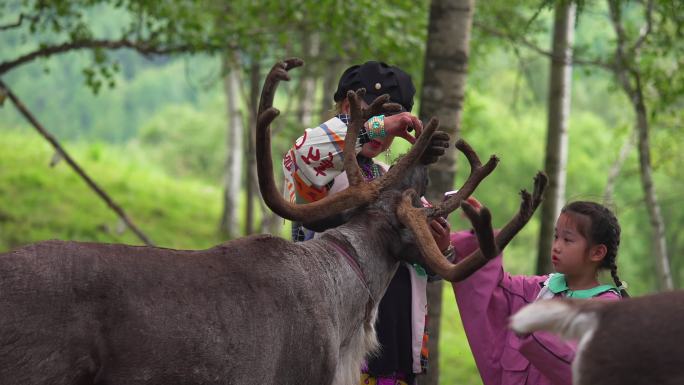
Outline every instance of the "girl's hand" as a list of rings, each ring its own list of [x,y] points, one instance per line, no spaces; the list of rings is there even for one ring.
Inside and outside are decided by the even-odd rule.
[[[416,143],[414,138],[419,136],[423,129],[422,122],[415,116],[407,112],[403,112],[398,114],[384,117],[384,126],[387,137],[401,137],[412,144]],[[415,129],[415,137],[408,132],[411,130],[409,129]]]
[[[466,198],[466,202],[472,206],[477,212],[483,207],[481,203],[475,198],[473,196],[469,196],[471,197]],[[468,219],[464,212],[461,210],[460,216],[465,219],[468,220]]]
[[[438,217],[430,222],[430,229],[434,239],[439,249],[443,252],[449,247],[450,243],[450,225],[448,221],[442,217]]]
[[[472,207],[478,211],[482,208],[482,204],[475,198],[473,196],[469,196],[471,197],[466,198],[467,203],[469,203]]]

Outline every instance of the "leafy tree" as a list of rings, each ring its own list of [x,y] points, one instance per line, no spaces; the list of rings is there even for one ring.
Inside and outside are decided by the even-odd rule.
[[[678,41],[683,37],[682,26],[683,19],[681,13],[684,7],[680,2],[650,0],[645,3],[608,0],[610,18],[615,32],[615,46],[612,64],[612,70],[621,88],[629,98],[636,117],[634,127],[636,132],[640,174],[644,196],[644,202],[648,212],[652,231],[652,240],[660,287],[666,290],[674,288],[666,239],[665,223],[655,189],[651,151],[651,134],[654,118],[648,114],[648,103],[655,109],[666,109],[681,99],[684,89],[684,77],[680,74],[684,44]],[[671,85],[664,85],[663,77],[668,77]],[[648,87],[653,87],[656,93],[649,95]],[[643,15],[630,17],[629,12]],[[669,59],[665,67],[662,59]],[[672,62],[677,70],[673,73]],[[662,48],[668,48],[666,53]]]
[[[137,0],[58,0],[52,1],[28,0],[1,3],[0,10],[8,20],[0,28],[3,34],[11,34],[18,42],[29,42],[21,45],[19,52],[14,52],[0,63],[0,77],[39,58],[46,58],[77,50],[86,50],[92,53],[92,64],[82,69],[86,82],[96,93],[105,82],[113,87],[113,74],[120,70],[120,64],[109,55],[107,50],[130,49],[147,56],[187,52],[212,52],[225,47],[224,38],[203,21],[207,18],[208,9],[203,7],[204,2]],[[108,29],[98,28],[90,22],[99,13],[121,14],[126,21],[123,25]],[[13,20],[7,15],[13,15]]]
[[[614,86],[622,90],[629,100],[634,116],[634,128],[636,133],[639,158],[639,173],[641,178],[644,201],[652,228],[652,239],[662,288],[673,288],[666,244],[666,228],[656,195],[653,174],[651,135],[655,125],[664,120],[663,115],[671,115],[681,104],[684,91],[681,69],[684,46],[681,42],[684,20],[683,14],[684,4],[671,0],[627,1],[609,0],[605,3],[588,3],[578,0],[578,31],[595,14],[612,21],[613,33],[594,34],[594,38],[576,46],[573,63],[587,68],[606,70],[615,77]],[[541,48],[537,42],[527,37],[527,28],[496,28],[489,24],[484,24],[481,29],[490,35],[510,40],[519,47],[527,47],[540,54],[553,57],[553,53]],[[542,1],[533,19],[545,8],[554,5],[554,0]],[[614,169],[609,177],[613,180],[619,171]],[[500,15],[505,6],[492,13]]]

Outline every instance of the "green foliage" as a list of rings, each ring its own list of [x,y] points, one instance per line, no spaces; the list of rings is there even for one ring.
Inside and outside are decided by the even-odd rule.
[[[51,1],[30,0],[16,1],[6,5],[8,15],[15,20],[2,29],[3,37],[11,42],[10,51],[0,51],[4,61],[0,63],[0,76],[38,57],[48,57],[73,50],[88,49],[92,54],[90,62],[82,68],[86,83],[96,94],[103,85],[114,86],[116,74],[120,67],[107,50],[123,48],[133,49],[145,54],[189,52],[213,52],[224,47],[225,33],[233,32],[226,29],[215,30],[212,23],[207,23],[211,16],[206,1],[187,2],[183,1],[121,0],[65,0]]]
[[[165,169],[167,174],[179,177],[201,178],[206,180],[213,181],[216,185],[220,185],[225,161],[225,123],[222,115],[209,115],[185,105],[175,106],[171,105],[163,109],[157,114],[152,117],[142,126],[138,141],[152,164],[162,165]]]
[[[63,0],[46,2],[38,0],[16,1],[6,5],[9,15],[16,18],[17,25],[2,30],[2,39],[10,42],[9,51],[0,49],[0,76],[38,57],[48,57],[73,50],[88,49],[92,55],[81,71],[88,86],[97,94],[103,85],[112,87],[117,83],[116,75],[122,66],[109,50],[123,48],[133,49],[148,56],[169,53],[213,53],[236,50],[246,54],[244,58],[248,63],[264,60],[270,65],[274,60],[294,54],[308,58],[308,53],[302,45],[314,33],[323,42],[320,57],[327,61],[338,60],[341,51],[351,61],[371,58],[390,61],[418,74],[423,63],[414,59],[422,56],[427,23],[427,1],[387,1],[327,2],[314,1],[286,2],[270,0],[225,2],[214,0],[193,1],[119,0]],[[375,39],[388,34],[393,35],[392,39]],[[364,20],[364,28],[358,28],[358,20]],[[36,56],[23,62],[27,55]],[[321,67],[317,72],[326,70]]]
[[[451,284],[445,283],[443,286],[443,301],[440,336],[439,346],[440,352],[440,384],[446,384],[473,385],[481,385],[482,382],[464,332],[454,294]]]
[[[131,53],[123,53],[117,57],[127,66],[115,76],[118,87],[95,96],[81,84],[80,65],[87,65],[88,55],[84,53],[71,53],[50,60],[56,70],[48,74],[43,73],[38,63],[32,63],[20,71],[11,73],[4,79],[40,122],[60,139],[98,139],[110,142],[125,142],[136,136],[140,127],[165,106],[172,104],[184,104],[197,107],[212,102],[220,91],[217,83],[210,91],[200,84],[202,78],[218,70],[218,63],[203,57],[163,62],[144,62]],[[24,124],[24,118],[11,106],[0,111],[3,122],[10,125]],[[217,110],[214,114],[224,116],[225,111]]]

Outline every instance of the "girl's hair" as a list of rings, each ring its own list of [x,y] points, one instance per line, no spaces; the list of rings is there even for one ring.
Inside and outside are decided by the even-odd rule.
[[[620,235],[621,229],[618,220],[611,210],[599,203],[587,201],[576,201],[566,205],[561,211],[563,213],[574,213],[583,215],[589,218],[588,227],[585,221],[578,221],[578,227],[583,236],[589,240],[592,245],[602,244],[606,246],[607,250],[605,257],[600,263],[599,268],[609,269],[612,277],[621,294],[625,298],[630,296],[623,287],[623,282],[618,278],[616,259],[620,241]]]

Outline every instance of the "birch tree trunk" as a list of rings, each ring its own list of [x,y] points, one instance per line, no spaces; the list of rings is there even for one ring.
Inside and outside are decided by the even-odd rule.
[[[238,211],[241,188],[243,161],[243,138],[244,134],[243,117],[239,107],[240,97],[240,69],[237,65],[236,57],[230,58],[227,53],[223,58],[224,79],[223,86],[226,99],[227,115],[226,146],[227,152],[224,175],[223,210],[220,225],[220,230],[229,240],[240,234],[239,228]]]
[[[603,196],[604,202],[609,202],[613,201],[613,198],[615,186],[618,177],[626,160],[635,144],[636,140],[635,130],[626,138],[621,148],[618,157],[610,168]]]
[[[665,226],[656,194],[652,173],[651,158],[650,153],[649,126],[648,117],[639,78],[637,73],[636,86],[637,93],[633,99],[634,108],[636,112],[637,116],[636,128],[637,132],[637,143],[639,158],[640,173],[645,202],[649,216],[653,235],[652,237],[654,245],[656,260],[656,266],[658,270],[658,280],[661,290],[673,290],[674,288],[667,249],[665,230]]]
[[[296,121],[307,127],[318,123],[313,121],[316,104],[315,100],[316,94],[317,77],[314,65],[303,66],[301,72],[302,78],[300,92],[298,113]],[[312,62],[318,58],[320,49],[320,39],[318,34],[310,34],[304,37],[305,51],[310,62]]]
[[[331,96],[337,87],[338,78],[343,70],[339,60],[334,59],[332,60],[328,60],[328,64],[324,67],[328,69],[323,71],[322,76],[323,77],[322,82],[323,95],[320,102],[320,107],[319,122],[324,122],[330,118],[334,114],[331,112],[334,105],[334,101]]]
[[[430,8],[428,35],[421,100],[420,120],[426,121],[433,116],[440,119],[440,129],[449,133],[455,140],[459,135],[466,80],[471,25],[474,11],[474,0],[432,0]],[[437,385],[439,381],[439,353],[438,349],[443,285],[439,281],[428,285],[428,316],[430,337],[428,344],[430,360],[429,369],[425,378],[421,378],[420,383],[427,385]],[[430,167],[429,176],[431,180],[430,188],[427,194],[430,200],[441,200],[441,194],[453,188],[456,167],[455,163],[456,155],[454,147],[450,147],[445,155],[435,164]]]
[[[647,110],[644,99],[641,77],[638,63],[639,47],[638,43],[630,49],[627,48],[627,35],[622,24],[620,2],[616,0],[608,0],[611,19],[617,39],[616,46],[614,72],[623,90],[629,98],[635,113],[635,128],[637,135],[637,145],[639,156],[639,164],[641,181],[644,192],[644,199],[650,220],[658,281],[661,290],[670,290],[674,288],[667,249],[665,234],[665,226],[657,198],[653,179],[650,152],[649,125]],[[639,39],[644,42],[646,35],[642,34]]]
[[[255,133],[252,128],[247,131],[247,146],[246,151],[248,159],[245,163],[246,177],[245,185],[246,187],[246,201],[245,232],[246,235],[253,234],[255,226],[255,210],[254,199],[260,199],[257,185],[255,154]],[[256,116],[258,103],[260,84],[260,65],[258,59],[253,56],[251,59],[252,63],[250,67],[250,73],[249,112],[249,122],[248,127],[256,127]]]
[[[555,10],[549,85],[547,133],[545,164],[545,171],[549,179],[541,209],[541,221],[536,272],[541,275],[552,271],[550,256],[554,233],[555,223],[565,200],[566,179],[568,151],[568,130],[571,101],[572,53],[576,7],[574,2],[560,1],[555,4]]]

